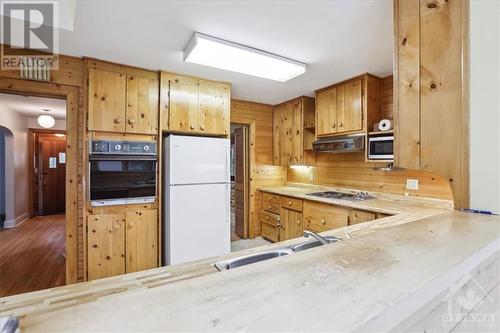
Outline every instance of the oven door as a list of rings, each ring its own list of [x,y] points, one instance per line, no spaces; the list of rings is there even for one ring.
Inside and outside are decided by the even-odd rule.
[[[369,138],[369,159],[373,159],[392,160],[394,157],[394,136],[381,136],[379,137],[375,137]]]
[[[154,202],[156,195],[156,175],[157,163],[156,156],[126,156],[94,155],[89,157],[89,197],[92,206],[97,206],[138,203]]]

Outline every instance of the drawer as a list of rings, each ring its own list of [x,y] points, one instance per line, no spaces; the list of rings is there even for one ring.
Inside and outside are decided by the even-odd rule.
[[[261,236],[266,239],[272,242],[278,242],[279,240],[279,232],[280,228],[278,227],[273,226],[266,223],[262,223],[261,226]]]
[[[280,201],[283,208],[285,208],[298,211],[301,212],[303,209],[303,200],[289,197],[286,197],[282,196]]]
[[[260,213],[260,221],[261,223],[265,223],[270,225],[278,227],[279,225],[280,219],[280,215],[279,215],[272,213],[267,212],[263,210],[261,210]]]
[[[347,226],[349,222],[350,209],[348,209],[332,205],[307,201],[304,205],[304,229],[305,229],[317,232],[321,232],[333,229]]]
[[[265,202],[273,203],[278,204],[280,203],[280,196],[275,194],[264,192],[262,192],[262,201]]]
[[[280,212],[280,207],[279,203],[272,203],[263,201],[262,204],[262,208],[263,210],[277,214],[281,213]]]

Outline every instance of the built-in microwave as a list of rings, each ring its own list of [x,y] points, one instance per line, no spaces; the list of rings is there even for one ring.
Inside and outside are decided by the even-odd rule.
[[[144,203],[154,202],[157,194],[157,160],[156,143],[150,142],[107,140],[91,140],[89,146],[89,198],[92,206],[99,206]]]
[[[368,158],[374,160],[394,160],[394,135],[387,136],[389,135],[380,135],[378,136],[374,136],[369,138],[368,151]]]

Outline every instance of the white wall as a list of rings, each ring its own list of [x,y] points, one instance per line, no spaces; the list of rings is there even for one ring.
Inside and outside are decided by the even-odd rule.
[[[12,163],[8,163],[5,171],[7,175],[6,180],[7,197],[6,208],[7,215],[5,225],[7,227],[12,227],[22,222],[29,216],[28,201],[28,192],[29,186],[28,173],[27,118],[21,114],[13,111],[0,104],[0,125],[8,129],[13,135],[12,151],[7,148],[5,160]]]
[[[471,208],[500,212],[500,1],[480,0],[470,0],[470,7],[470,204]]]

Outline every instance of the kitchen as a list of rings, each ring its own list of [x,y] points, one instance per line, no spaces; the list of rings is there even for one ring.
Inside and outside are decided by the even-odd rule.
[[[133,56],[106,51],[107,39],[86,43],[88,50],[62,43],[73,33],[83,37],[98,28],[85,25],[85,30],[61,31],[59,69],[51,69],[49,81],[34,80],[18,71],[0,71],[1,92],[58,95],[67,100],[66,229],[66,286],[0,298],[0,313],[25,331],[218,330],[228,331],[359,330],[447,329],[436,315],[451,297],[437,297],[466,275],[471,277],[456,292],[462,292],[474,280],[494,299],[489,311],[497,310],[499,216],[494,182],[489,183],[488,198],[482,197],[481,174],[499,175],[478,161],[486,149],[473,143],[498,134],[498,127],[483,133],[467,121],[474,109],[477,60],[487,51],[473,43],[478,34],[476,13],[487,7],[467,1],[412,1],[346,2],[258,3],[270,12],[283,11],[296,18],[302,11],[332,15],[339,23],[338,41],[347,31],[367,42],[377,34],[352,29],[363,19],[380,27],[379,47],[353,45],[330,71],[331,62],[315,68],[314,60],[283,54],[232,34],[219,34],[197,25],[179,24],[175,61],[147,63],[147,49],[126,50]],[[248,173],[244,203],[244,236],[256,246],[231,252],[230,218],[230,124],[244,124],[248,130]],[[216,8],[198,3],[150,3],[146,6],[131,2],[119,10],[148,16],[165,9],[201,21],[211,13],[217,19]],[[249,57],[261,56],[274,65],[247,75],[251,66],[229,69],[228,59],[207,58],[213,68],[203,66],[202,55],[218,48]],[[251,3],[224,4],[226,11],[259,13],[258,6]],[[76,4],[77,18],[96,9],[90,4]],[[102,3],[98,10],[101,20],[112,13],[111,3]],[[256,78],[277,75],[279,68],[273,61],[292,70],[286,77]],[[471,78],[468,73],[469,7],[470,11]],[[467,213],[460,208],[494,212],[490,214]],[[144,48],[153,46],[150,41],[133,39]],[[293,41],[303,36],[280,33]],[[338,312],[334,323],[324,318]],[[338,49],[327,43],[333,58]],[[137,315],[129,318],[133,307]]]

